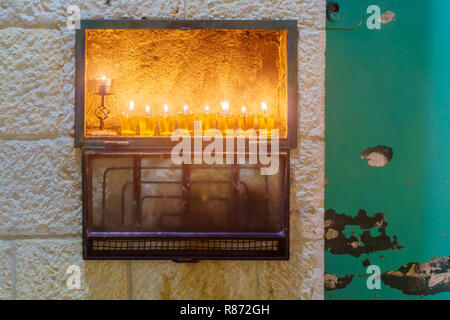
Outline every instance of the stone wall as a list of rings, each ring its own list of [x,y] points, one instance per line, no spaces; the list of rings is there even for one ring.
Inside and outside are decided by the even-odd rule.
[[[0,172],[0,299],[89,298],[104,299],[323,299],[323,246],[324,142],[325,0],[154,0],[84,0],[0,0]],[[67,28],[67,6],[73,3],[81,7],[81,18],[128,18],[213,19],[297,19],[299,30],[299,147],[291,152],[291,260],[283,262],[206,261],[195,264],[178,264],[168,261],[83,261],[81,255],[81,167],[80,150],[74,147],[74,31]],[[71,265],[80,265],[82,273],[81,290],[71,290],[66,287],[66,269]]]

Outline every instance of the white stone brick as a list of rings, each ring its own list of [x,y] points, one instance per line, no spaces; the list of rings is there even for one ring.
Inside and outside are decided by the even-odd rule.
[[[12,241],[0,241],[0,300],[8,300],[13,298],[13,258]]]
[[[150,1],[146,0],[137,0],[133,1],[123,0],[98,1],[94,0],[82,1],[78,0],[76,2],[80,5],[82,19],[115,19],[130,18],[139,19],[144,17],[150,19],[179,18],[183,18],[184,14],[184,0],[154,0]]]
[[[74,137],[75,105],[75,30],[65,30],[62,32],[63,42],[63,57],[62,78],[63,76],[62,85],[62,91],[63,99],[62,108],[63,114],[60,123],[60,135]]]
[[[16,299],[126,299],[128,295],[127,274],[127,261],[83,261],[81,254],[81,240],[73,240],[57,239],[49,240],[15,240],[16,256]],[[67,268],[72,265],[80,266],[81,275],[81,284],[80,289],[70,289],[65,285],[70,274],[66,273]]]
[[[298,215],[299,219],[300,237],[305,240],[319,240],[323,239],[323,230],[324,212],[324,208],[315,208],[310,204],[306,203],[302,203],[299,210],[295,210],[291,211],[291,215]]]
[[[248,299],[256,299],[256,266],[257,262],[251,261],[201,261],[198,263],[177,264],[170,261],[132,261],[132,285],[133,291],[132,295],[133,299]]]
[[[299,44],[298,69],[300,114],[299,129],[300,135],[307,136],[324,137],[325,131],[325,61],[326,31],[300,31]]]
[[[65,20],[65,8],[63,0],[0,0],[0,26],[3,27],[8,26],[23,27],[46,28],[53,27],[64,22]]]
[[[62,113],[61,109],[62,101],[61,85],[62,63],[62,39],[61,34],[58,30],[9,28],[0,30],[0,58],[3,66],[0,70],[0,137],[9,139],[18,138],[56,137]]]
[[[301,138],[299,148],[291,151],[291,157],[290,161],[291,169],[291,194],[291,211],[296,209],[307,208],[311,212],[319,208],[323,208],[324,194],[324,170],[325,148],[323,140],[316,138]]]
[[[291,234],[291,256],[289,261],[267,261],[261,262],[257,265],[258,275],[258,290],[257,299],[271,300],[276,299],[312,299],[313,293],[319,289],[315,288],[323,277],[323,274],[318,274],[316,267],[322,265],[323,248],[322,241],[300,241],[296,236],[295,228]],[[323,282],[319,285],[323,286]]]
[[[71,1],[57,0],[0,0],[0,26],[12,26],[42,28],[50,28],[55,27],[66,28],[67,24],[67,20],[70,14],[66,11],[70,5],[79,5],[80,11],[81,19],[113,19],[130,18],[139,19],[143,17],[152,18],[181,18],[184,14],[184,0],[151,0],[153,1],[141,0],[132,1],[124,0],[75,0]]]
[[[258,1],[250,0],[238,0],[234,1],[224,0],[188,0],[186,17],[189,19],[280,19],[297,19],[299,27],[316,28],[323,28],[325,16],[325,0],[296,0],[292,1],[276,0],[262,0]]]
[[[54,140],[21,141],[14,140],[0,141],[0,170],[2,174],[0,178],[0,218],[2,222],[0,229],[0,235],[41,235],[64,234],[79,234],[81,230],[81,181],[80,150],[73,148],[73,139],[67,138],[62,138]]]

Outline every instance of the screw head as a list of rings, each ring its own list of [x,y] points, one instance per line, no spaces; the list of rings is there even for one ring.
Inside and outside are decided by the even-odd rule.
[[[336,2],[329,2],[327,6],[327,19],[331,22],[335,22],[339,20],[340,18],[340,5]]]

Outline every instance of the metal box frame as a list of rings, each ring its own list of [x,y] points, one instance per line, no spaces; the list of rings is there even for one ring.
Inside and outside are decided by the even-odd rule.
[[[85,29],[92,29],[206,29],[210,29],[287,30],[287,112],[287,138],[281,138],[279,142],[281,148],[296,148],[297,144],[297,32],[297,20],[266,21],[248,20],[81,20],[80,27],[75,33],[76,42],[75,65],[76,70],[75,83],[75,147],[90,146],[120,145],[134,147],[169,147],[175,144],[167,137],[153,137],[149,140],[140,138],[126,137],[85,137],[84,133],[85,111]]]
[[[298,117],[297,112],[297,20],[266,21],[246,20],[81,20],[80,29],[76,29],[75,82],[75,147],[82,147],[83,223],[83,259],[134,259],[168,259],[178,262],[194,262],[203,259],[241,260],[289,260],[289,149],[297,146]],[[176,143],[165,137],[153,137],[149,139],[128,137],[86,137],[84,133],[85,119],[85,29],[220,29],[265,30],[287,30],[287,137],[279,140],[280,153],[285,159],[283,170],[280,174],[282,181],[281,217],[282,223],[281,231],[277,233],[257,232],[206,232],[99,232],[90,230],[89,220],[91,213],[92,196],[90,192],[92,172],[90,170],[90,157],[97,155],[116,157],[128,156],[137,158],[154,154],[167,154]],[[140,178],[137,170],[133,169],[133,188],[138,193]],[[247,142],[246,150],[248,154],[249,147]],[[180,250],[181,242],[184,247]]]
[[[142,181],[140,173],[141,169],[139,159],[155,156],[170,155],[170,151],[163,149],[153,150],[132,148],[111,149],[83,148],[83,255],[85,259],[170,259],[176,261],[207,259],[282,260],[289,259],[289,175],[290,169],[288,152],[280,152],[279,156],[284,159],[280,169],[281,189],[280,193],[281,213],[281,230],[277,232],[168,232],[160,231],[156,232],[126,231],[115,232],[91,230],[92,208],[91,186],[92,182],[91,159],[95,157],[125,157],[134,159],[132,168],[133,172],[133,193],[134,197],[133,208],[135,220],[139,221],[141,200],[140,191]],[[191,165],[183,165],[183,182],[183,190],[189,190],[189,181],[185,181],[187,176],[185,172],[190,172]],[[179,248],[179,241],[194,241],[185,250]],[[108,246],[107,250],[95,250],[95,241],[101,241],[103,247]],[[227,249],[227,245],[224,241],[232,242],[232,248]],[[232,168],[240,168],[246,166],[234,164]],[[189,214],[189,206],[184,209],[185,214]],[[166,241],[166,248],[163,243],[154,243],[157,241]],[[220,242],[226,246],[216,246]]]

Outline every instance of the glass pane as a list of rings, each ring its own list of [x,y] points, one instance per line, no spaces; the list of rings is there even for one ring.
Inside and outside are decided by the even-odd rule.
[[[133,209],[132,205],[133,195],[133,160],[130,158],[119,157],[115,158],[107,157],[96,157],[92,159],[92,226],[96,229],[108,228],[113,229],[132,225],[133,219]]]
[[[154,157],[130,157],[93,157],[92,162],[92,195],[93,199],[92,214],[92,230],[115,231],[182,232],[280,232],[282,227],[282,200],[285,180],[282,182],[284,162],[280,162],[280,172],[274,175],[261,175],[260,167],[256,165],[244,165],[240,166],[226,165],[205,166],[195,165],[174,165],[170,158]],[[141,180],[133,181],[134,174]]]

